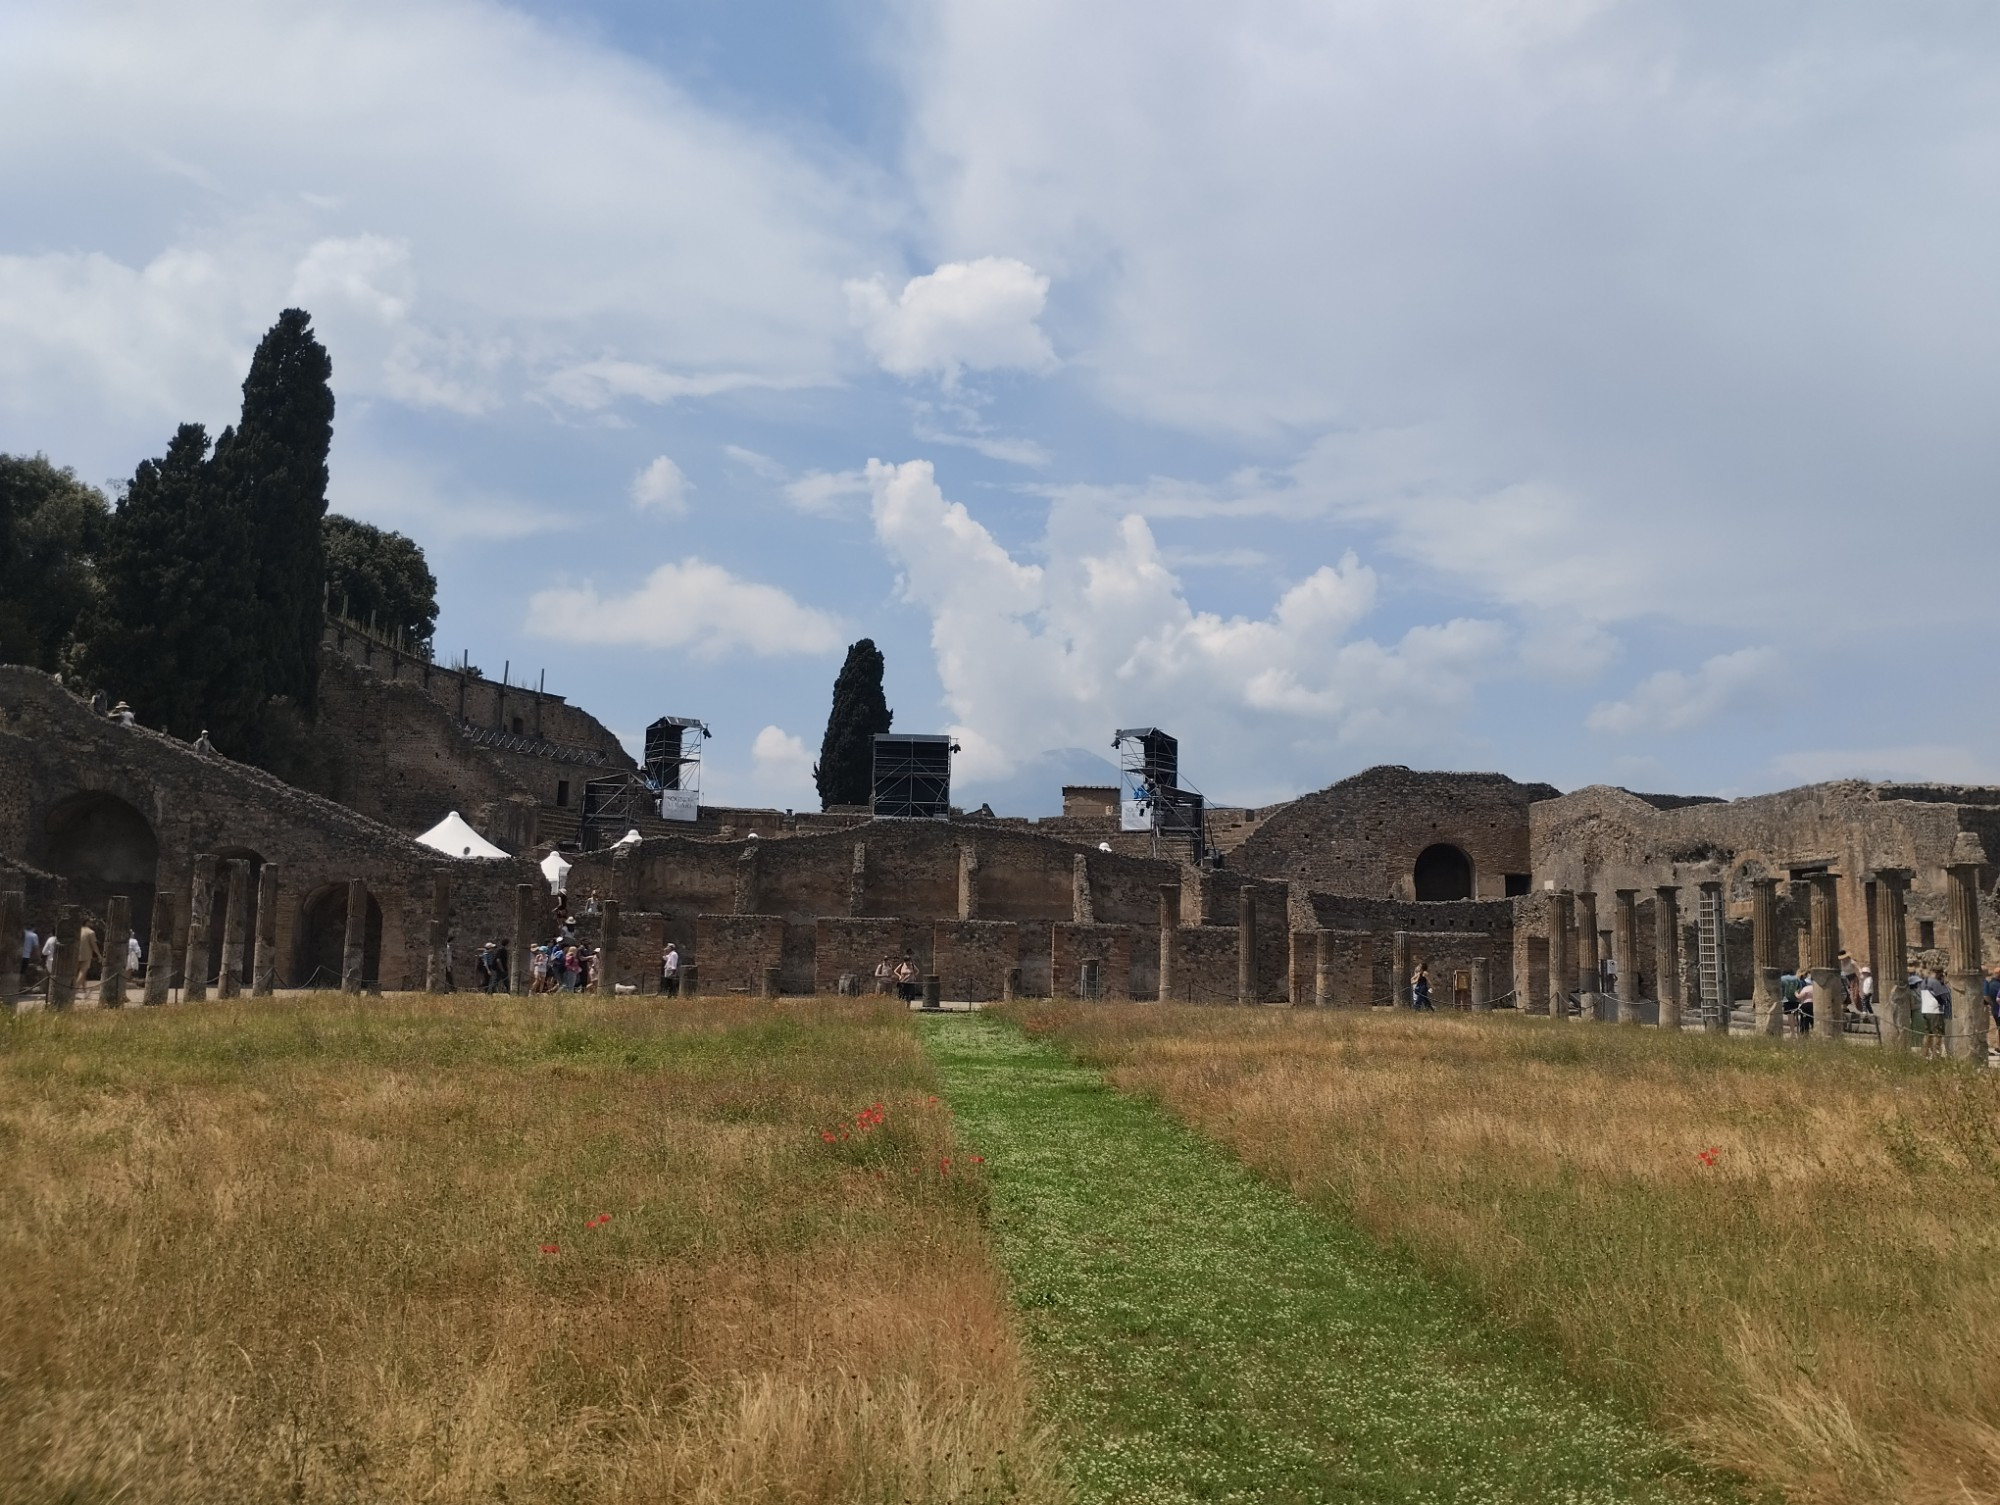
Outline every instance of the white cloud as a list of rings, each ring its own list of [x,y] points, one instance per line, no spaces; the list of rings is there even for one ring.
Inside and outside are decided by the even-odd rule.
[[[1962,745],[1932,743],[1867,749],[1833,749],[1794,751],[1772,758],[1773,772],[1788,783],[1810,783],[1841,779],[1943,783],[1972,785],[2000,783],[2000,760]]]
[[[1585,719],[1589,729],[1619,736],[1687,731],[1707,724],[1726,712],[1756,703],[1771,692],[1779,665],[1778,655],[1768,647],[1749,647],[1709,658],[1692,675],[1677,669],[1658,671],[1640,682],[1626,699],[1596,704]]]
[[[404,532],[426,547],[444,544],[504,541],[565,530],[575,526],[575,518],[549,509],[533,501],[468,484],[436,462],[390,455],[371,448],[346,451],[341,464],[331,467],[328,498],[330,510]]]
[[[797,794],[809,794],[813,791],[812,778],[813,759],[800,737],[785,732],[777,725],[766,725],[756,735],[751,748],[753,764],[763,784],[784,787]]]
[[[1049,279],[1019,260],[989,256],[968,262],[945,263],[929,274],[911,278],[894,297],[883,277],[845,283],[850,312],[872,354],[885,370],[906,378],[930,373],[952,384],[965,369],[1045,371],[1056,365],[1053,349],[1037,322],[1046,304]]]
[[[787,501],[799,511],[811,515],[832,516],[844,511],[845,501],[870,494],[867,477],[860,471],[825,472],[813,471],[786,483],[782,489]]]
[[[869,465],[876,536],[902,572],[900,592],[929,613],[936,668],[964,751],[958,766],[969,780],[997,776],[1019,758],[1053,746],[1099,746],[1117,724],[1165,724],[1209,757],[1274,727],[1312,730],[1322,741],[1321,768],[1329,752],[1446,745],[1469,707],[1474,683],[1503,652],[1507,636],[1496,623],[1469,619],[1412,627],[1390,645],[1354,633],[1377,604],[1377,577],[1350,552],[1311,571],[1280,595],[1268,617],[1225,616],[1195,609],[1164,561],[1144,517],[1058,503],[1051,508],[1042,564],[1011,555],[963,505],[944,498],[928,461]]]
[[[661,455],[651,461],[631,482],[630,495],[635,505],[643,509],[657,510],[674,515],[685,515],[688,509],[688,492],[693,488],[677,464],[669,456]]]
[[[0,443],[25,433],[93,473],[158,448],[163,420],[228,420],[251,346],[287,300],[303,300],[328,338],[344,418],[356,397],[479,414],[538,394],[575,411],[833,380],[847,363],[851,337],[839,290],[844,275],[883,256],[893,205],[867,170],[820,142],[809,155],[699,104],[655,69],[511,8],[478,0],[349,0],[333,8],[206,0],[168,6],[102,1],[40,8],[0,23],[0,196],[37,205],[36,229],[15,217],[0,247]]]
[[[734,463],[747,469],[760,478],[772,482],[784,482],[790,474],[783,465],[768,455],[742,446],[731,444],[724,446],[724,455]]]
[[[827,654],[844,644],[843,625],[835,616],[801,604],[777,586],[743,580],[717,565],[692,557],[657,567],[639,587],[623,595],[601,595],[594,585],[552,587],[536,592],[529,600],[525,629],[535,635],[580,644],[686,649],[698,658],[714,659],[739,650],[759,656]]]

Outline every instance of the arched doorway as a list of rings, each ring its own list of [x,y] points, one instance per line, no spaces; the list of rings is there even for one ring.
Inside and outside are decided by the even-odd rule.
[[[228,917],[228,863],[233,860],[243,860],[247,865],[241,982],[246,992],[251,984],[254,961],[259,875],[264,861],[259,853],[247,848],[235,847],[217,851],[208,879],[210,890],[210,911],[207,979],[212,983],[219,978]]]
[[[300,931],[295,955],[293,984],[300,987],[338,989],[341,980],[347,916],[348,886],[342,882],[323,886],[307,897],[300,910]],[[381,909],[374,893],[369,894],[364,944],[363,977],[365,983],[379,982],[382,921]]]
[[[47,816],[40,856],[42,867],[66,879],[71,902],[81,905],[101,927],[110,897],[121,893],[129,899],[131,927],[144,940],[149,933],[159,852],[158,842],[148,819],[124,799],[107,793],[94,791],[75,794],[58,803]],[[106,937],[106,947],[122,946],[125,936]],[[43,923],[52,924],[54,916],[46,916]]]
[[[1439,843],[1426,848],[1417,858],[1414,870],[1415,898],[1422,903],[1470,899],[1473,894],[1472,862],[1461,849],[1448,843]]]

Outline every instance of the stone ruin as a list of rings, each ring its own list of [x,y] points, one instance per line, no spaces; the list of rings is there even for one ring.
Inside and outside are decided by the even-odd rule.
[[[1568,794],[1503,776],[1376,767],[1279,806],[1212,813],[1213,859],[1119,826],[1116,788],[1067,788],[1061,817],[873,822],[865,810],[804,813],[707,807],[688,825],[613,809],[638,842],[593,841],[587,793],[636,780],[634,762],[603,725],[559,697],[427,663],[338,623],[328,628],[322,731],[339,753],[340,799],[324,798],[155,732],[111,723],[39,671],[0,666],[0,952],[0,999],[18,1000],[21,925],[54,923],[67,945],[87,915],[118,941],[128,926],[148,944],[142,1001],[314,986],[405,991],[440,987],[446,939],[466,958],[484,939],[507,939],[525,987],[524,946],[553,929],[537,859],[554,848],[571,854],[570,893],[600,895],[604,984],[657,989],[659,952],[674,941],[701,990],[774,994],[868,986],[879,959],[909,957],[945,997],[979,1002],[1012,996],[1351,1006],[1402,1001],[1415,963],[1428,965],[1438,1006],[1773,1031],[1778,968],[1798,965],[1835,988],[1843,950],[1881,976],[1885,1044],[1909,998],[1891,985],[1918,956],[1946,970],[1958,998],[1953,1047],[1969,1057],[1984,1047],[1978,980],[1993,896],[2000,789],[1839,782],[1728,802],[1593,787]],[[411,838],[455,808],[513,858],[454,861]],[[115,976],[83,989],[59,977],[50,1002],[126,1003]]]

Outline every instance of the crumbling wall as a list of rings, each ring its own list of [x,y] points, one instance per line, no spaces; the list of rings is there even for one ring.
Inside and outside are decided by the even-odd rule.
[[[1052,926],[1050,961],[1053,997],[1066,999],[1079,997],[1083,962],[1096,961],[1099,965],[1099,997],[1109,1000],[1124,1000],[1135,996],[1132,983],[1134,936],[1132,926],[1059,923]],[[1143,933],[1157,947],[1157,929]]]
[[[766,968],[782,966],[786,928],[783,916],[763,915],[706,914],[697,917],[693,960],[698,964],[701,990],[712,993],[758,993]]]
[[[944,998],[978,1001],[1000,1000],[1005,972],[1020,964],[1020,927],[1012,921],[953,921],[941,921],[934,924],[932,969],[939,977]]]

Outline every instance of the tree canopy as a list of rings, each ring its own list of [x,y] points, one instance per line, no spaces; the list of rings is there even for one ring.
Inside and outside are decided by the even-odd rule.
[[[437,619],[436,582],[420,546],[406,535],[329,512],[323,526],[327,599],[332,608],[353,621],[372,624],[387,636],[401,633],[413,652],[429,648]]]
[[[823,809],[838,805],[866,805],[872,802],[872,736],[890,731],[893,713],[886,704],[884,685],[885,658],[870,638],[851,644],[833,689],[831,710],[814,776]]]
[[[52,673],[63,669],[80,621],[91,613],[101,593],[96,564],[110,532],[111,512],[104,494],[40,455],[29,457],[0,454],[0,662],[28,664]]]

